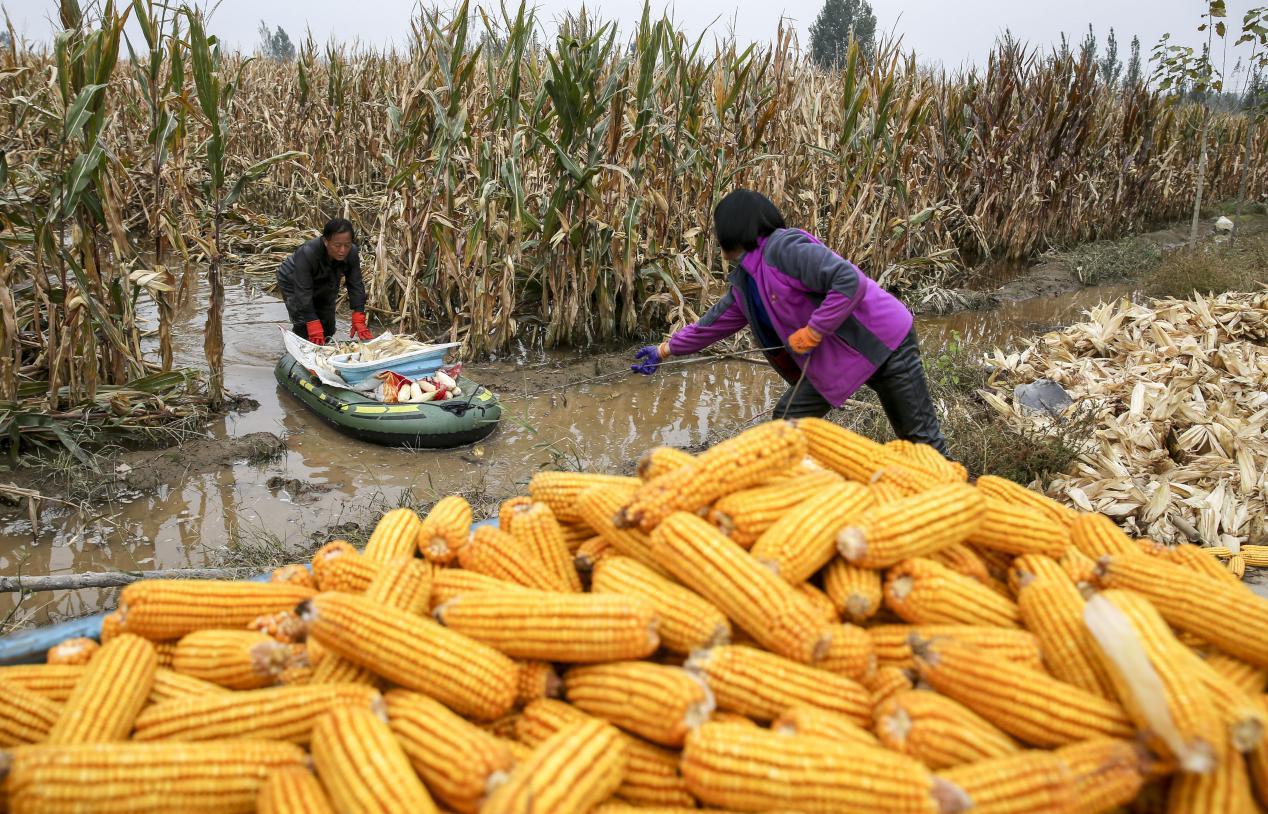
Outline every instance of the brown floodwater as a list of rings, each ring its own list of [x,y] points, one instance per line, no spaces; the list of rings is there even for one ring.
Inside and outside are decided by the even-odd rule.
[[[784,384],[764,363],[730,358],[667,366],[651,378],[628,373],[626,356],[561,352],[467,364],[464,374],[493,386],[504,401],[504,417],[495,433],[474,447],[436,452],[386,448],[349,439],[320,421],[274,381],[273,367],[282,349],[280,330],[287,320],[284,305],[274,297],[234,287],[226,293],[226,386],[259,402],[259,409],[214,421],[207,430],[217,440],[266,430],[286,439],[285,455],[265,464],[240,463],[166,485],[153,494],[125,495],[87,517],[54,507],[45,508],[39,528],[33,531],[24,509],[6,509],[0,516],[0,574],[48,574],[199,566],[217,560],[219,551],[236,540],[271,537],[297,547],[338,523],[364,520],[371,500],[397,501],[407,490],[420,499],[456,492],[477,492],[502,497],[520,493],[535,470],[561,462],[596,471],[620,471],[647,448],[660,444],[688,447],[704,443],[712,432],[748,423],[771,409]],[[1074,321],[1087,306],[1129,293],[1112,287],[1007,304],[995,310],[921,319],[918,327],[926,354],[956,336],[1005,348],[1012,340]],[[38,620],[95,611],[111,594],[80,591],[33,596],[21,608]],[[178,363],[195,366],[201,362],[201,320],[190,312],[176,331]],[[269,480],[301,480],[327,490],[294,495]],[[12,595],[0,597],[0,622],[14,608]],[[603,378],[557,389],[561,382],[596,377]]]

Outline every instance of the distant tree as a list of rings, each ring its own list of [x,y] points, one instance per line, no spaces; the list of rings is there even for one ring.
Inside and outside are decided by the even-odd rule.
[[[876,19],[871,6],[867,0],[825,0],[824,6],[810,27],[812,57],[821,67],[828,68],[839,66],[846,56],[851,37],[856,39],[861,49],[866,53],[870,53],[875,39]]]
[[[1122,62],[1118,57],[1118,48],[1115,30],[1111,27],[1107,38],[1104,56],[1099,61],[1099,74],[1105,85],[1112,88],[1116,86],[1123,68]]]
[[[1090,23],[1088,26],[1088,32],[1080,44],[1079,59],[1080,62],[1095,62],[1097,58],[1097,52],[1098,48],[1097,39],[1093,31],[1093,27]]]
[[[1130,56],[1123,83],[1124,87],[1129,88],[1134,88],[1142,82],[1142,67],[1140,47],[1140,42],[1138,36],[1133,36],[1130,51]]]
[[[294,45],[286,32],[279,25],[274,32],[270,32],[269,26],[261,19],[259,27],[260,42],[259,49],[260,53],[267,58],[280,61],[294,61],[296,54],[296,50]]]

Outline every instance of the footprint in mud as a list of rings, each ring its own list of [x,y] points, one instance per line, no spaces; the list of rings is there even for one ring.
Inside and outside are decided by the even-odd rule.
[[[278,494],[279,498],[295,501],[307,495],[323,494],[331,491],[332,487],[326,484],[318,484],[296,478],[289,478],[282,476],[272,476],[267,480],[266,485],[270,490]]]

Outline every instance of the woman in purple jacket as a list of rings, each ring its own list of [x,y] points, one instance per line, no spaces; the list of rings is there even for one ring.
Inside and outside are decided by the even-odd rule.
[[[729,278],[730,291],[698,321],[675,332],[667,341],[639,349],[634,371],[650,375],[668,356],[694,353],[749,326],[760,348],[777,348],[766,357],[790,386],[773,409],[776,417],[824,416],[833,406],[841,407],[864,383],[876,392],[897,438],[932,445],[945,455],[946,447],[923,371],[911,312],[898,300],[807,232],[786,228],[782,214],[768,198],[754,191],[739,189],[726,196],[714,210],[715,232],[726,260],[735,264]]]

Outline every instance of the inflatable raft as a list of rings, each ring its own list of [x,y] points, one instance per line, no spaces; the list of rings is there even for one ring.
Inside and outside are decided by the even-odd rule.
[[[463,396],[439,402],[385,404],[350,390],[328,386],[297,362],[289,353],[285,353],[275,367],[275,378],[284,388],[325,421],[351,437],[378,444],[431,448],[455,447],[479,441],[492,433],[501,417],[501,406],[491,391],[463,377],[458,380]]]

